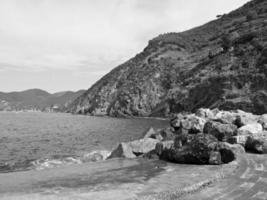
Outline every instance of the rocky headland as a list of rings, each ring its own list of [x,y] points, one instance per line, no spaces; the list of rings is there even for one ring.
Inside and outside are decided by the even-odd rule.
[[[218,108],[224,110],[230,110],[239,109],[256,114],[262,114],[267,113],[267,72],[266,68],[267,60],[267,2],[263,0],[253,0],[238,9],[227,14],[218,15],[218,19],[203,25],[181,33],[167,33],[150,40],[147,47],[133,58],[117,67],[97,82],[82,95],[69,105],[66,111],[74,113],[96,115],[123,116],[152,116],[169,117],[173,114],[186,111],[193,112],[202,107],[213,109]]]

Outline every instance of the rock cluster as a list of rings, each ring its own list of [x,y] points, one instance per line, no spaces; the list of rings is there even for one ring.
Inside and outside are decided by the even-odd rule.
[[[234,111],[221,111],[217,109],[212,110],[200,108],[193,114],[177,114],[174,118],[170,120],[170,127],[156,131],[152,127],[148,130],[143,139],[119,144],[112,152],[109,158],[120,157],[133,158],[137,156],[142,156],[148,158],[157,158],[176,163],[195,164],[219,164],[228,163],[237,158],[237,156],[247,151],[257,153],[267,153],[267,115],[255,115],[238,110]]]

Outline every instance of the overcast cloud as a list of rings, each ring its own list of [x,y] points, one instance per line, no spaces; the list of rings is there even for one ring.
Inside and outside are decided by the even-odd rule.
[[[97,80],[113,68],[130,58],[143,49],[149,40],[161,33],[182,31],[215,19],[216,15],[226,13],[244,4],[248,0],[0,0],[0,91],[7,91],[22,90],[32,88],[40,88],[52,92],[66,90],[75,90],[83,88],[88,88]]]

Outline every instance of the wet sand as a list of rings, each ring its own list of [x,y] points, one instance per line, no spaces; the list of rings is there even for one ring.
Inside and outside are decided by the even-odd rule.
[[[75,164],[53,169],[47,169],[40,171],[29,171],[0,174],[0,199],[28,199],[91,199],[105,200],[146,199],[155,199],[175,191],[179,191],[184,188],[187,189],[191,187],[220,176],[221,172],[232,172],[235,165],[210,166],[190,165],[180,165],[158,161],[154,161],[143,159],[115,159],[100,162],[80,164]]]

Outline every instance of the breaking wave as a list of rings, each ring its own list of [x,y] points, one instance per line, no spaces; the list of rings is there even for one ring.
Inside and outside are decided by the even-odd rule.
[[[56,155],[48,158],[43,158],[35,160],[27,160],[22,162],[14,163],[4,163],[0,164],[0,173],[5,173],[18,171],[35,170],[40,170],[52,168],[56,168],[68,165],[76,164],[80,164],[90,162],[95,162],[99,161],[106,160],[110,154],[110,151],[104,150],[96,150],[98,151],[93,151],[89,153],[87,153],[81,156],[60,156]]]

